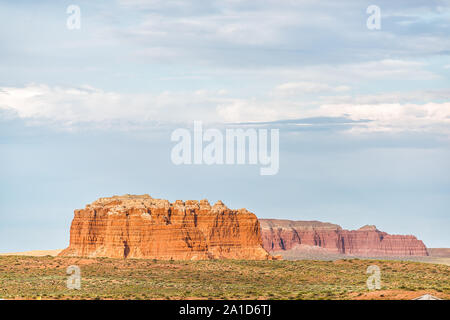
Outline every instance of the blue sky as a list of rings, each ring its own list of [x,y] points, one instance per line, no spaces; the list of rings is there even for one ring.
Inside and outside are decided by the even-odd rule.
[[[417,235],[428,247],[449,247],[450,165],[450,1],[269,1],[227,0],[221,1],[121,0],[112,1],[0,1],[0,251],[61,248],[68,244],[68,232],[74,209],[79,208],[101,196],[134,193],[169,199],[221,199],[231,208],[246,207],[260,217],[330,221],[352,230],[371,223],[390,233]],[[276,176],[259,176],[259,166],[174,166],[170,160],[170,132],[179,127],[191,128],[193,120],[201,120],[210,127],[224,128],[237,123],[280,129],[280,170]],[[66,26],[67,8],[72,3],[81,8],[81,29],[69,30]],[[381,10],[381,30],[369,30],[366,25],[368,5],[377,5]]]

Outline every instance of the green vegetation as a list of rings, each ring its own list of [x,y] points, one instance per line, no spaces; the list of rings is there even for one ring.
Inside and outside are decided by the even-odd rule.
[[[99,258],[95,259],[58,257],[0,256],[0,298],[9,299],[342,299],[365,298],[385,299],[394,298],[408,299],[424,293],[429,293],[444,298],[450,298],[450,267],[445,265],[381,260],[361,260],[357,259],[332,261],[247,261],[225,260],[197,261],[167,261]],[[368,276],[365,271],[369,265],[378,265],[381,270],[382,289],[372,293],[367,289],[366,282]],[[71,265],[78,265],[81,269],[81,282],[82,286],[80,290],[69,290],[66,286],[67,279],[66,268]]]

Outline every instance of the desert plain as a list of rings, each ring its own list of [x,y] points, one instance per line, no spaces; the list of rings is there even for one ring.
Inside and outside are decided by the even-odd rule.
[[[271,261],[239,260],[205,260],[191,261],[179,260],[167,261],[151,259],[79,258],[73,257],[15,255],[1,255],[0,260],[0,299],[64,299],[202,299],[277,299],[291,299],[298,300],[321,299],[345,300],[352,299],[413,299],[427,293],[442,299],[450,299],[450,265],[440,264],[409,261],[365,259],[341,259],[332,261],[314,260],[275,260]],[[370,265],[379,266],[381,273],[381,288],[377,290],[369,290],[366,282],[369,276],[366,272]],[[68,289],[67,284],[68,277],[67,268],[72,265],[79,266],[81,271],[81,289]]]

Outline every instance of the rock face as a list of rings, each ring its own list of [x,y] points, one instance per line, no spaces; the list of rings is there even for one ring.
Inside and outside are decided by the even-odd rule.
[[[374,226],[365,226],[357,230],[344,230],[338,225],[316,221],[298,221],[267,219],[260,219],[262,234],[263,246],[269,252],[295,249],[299,251],[300,245],[313,246],[322,248],[333,254],[345,254],[359,256],[428,256],[427,249],[422,241],[411,235],[390,235],[384,232],[380,231]]]
[[[429,255],[433,257],[446,258],[450,258],[450,248],[428,248]]]
[[[181,259],[250,259],[259,260],[272,258],[262,246],[261,239],[260,225],[255,215],[245,209],[233,210],[227,208],[220,200],[212,207],[207,200],[196,201],[190,200],[185,202],[178,200],[171,204],[168,200],[154,199],[147,195],[138,196],[126,195],[99,199],[83,209],[75,210],[70,232],[70,244],[68,248],[62,251],[59,255],[66,256],[130,258]]]

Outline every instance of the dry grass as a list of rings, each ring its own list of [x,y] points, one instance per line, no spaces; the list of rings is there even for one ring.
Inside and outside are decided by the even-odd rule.
[[[13,299],[204,299],[403,299],[409,299],[427,293],[446,299],[450,298],[450,266],[410,262],[375,260],[361,260],[357,259],[332,261],[238,261],[234,260],[184,261],[126,260],[102,258],[93,259],[57,257],[0,256],[0,298]],[[79,265],[82,273],[82,290],[70,290],[66,288],[66,268],[70,265]],[[368,276],[366,272],[367,266],[377,264],[381,270],[382,290],[371,292],[367,289],[366,282]]]

